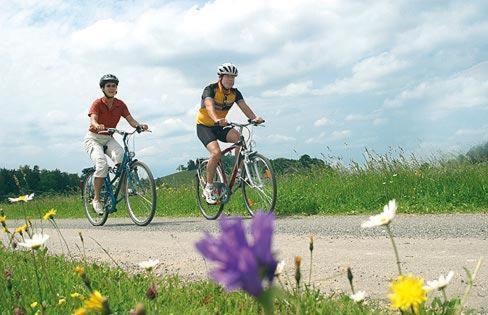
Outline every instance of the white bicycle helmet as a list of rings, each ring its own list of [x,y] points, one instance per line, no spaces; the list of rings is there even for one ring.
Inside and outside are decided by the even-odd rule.
[[[230,63],[222,63],[218,68],[217,74],[220,76],[223,75],[227,74],[228,75],[237,76],[238,74],[238,70],[236,66],[234,64]]]

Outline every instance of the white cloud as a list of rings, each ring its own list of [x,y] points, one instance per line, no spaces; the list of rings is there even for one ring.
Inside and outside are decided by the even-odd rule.
[[[329,123],[329,119],[326,117],[322,117],[320,118],[314,122],[314,126],[318,127],[323,126],[324,126]]]
[[[278,90],[269,90],[262,93],[263,97],[273,97],[278,96],[282,97],[293,96],[297,96],[312,92],[311,91],[312,83],[312,81],[307,81],[303,82],[291,83],[282,88]]]
[[[284,135],[278,134],[272,134],[268,136],[267,135],[267,139],[274,143],[285,143],[289,142],[296,141],[296,138]]]

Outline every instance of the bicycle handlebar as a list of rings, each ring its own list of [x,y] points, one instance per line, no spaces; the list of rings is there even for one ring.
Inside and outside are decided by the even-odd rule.
[[[236,127],[246,127],[251,125],[256,126],[258,126],[265,122],[265,120],[261,121],[263,122],[258,123],[250,119],[248,119],[248,123],[242,124],[233,122],[229,122],[226,126],[222,127],[225,129]]]
[[[149,130],[143,130],[141,126],[137,126],[132,132],[128,132],[114,128],[107,128],[104,130],[98,132],[98,134],[106,134],[111,135],[115,133],[117,133],[123,136],[128,135],[126,136],[132,135],[136,132],[140,133],[143,132],[152,132]]]

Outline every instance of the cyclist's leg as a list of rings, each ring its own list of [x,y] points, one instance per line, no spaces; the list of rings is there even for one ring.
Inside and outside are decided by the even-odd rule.
[[[219,145],[217,141],[215,140],[209,143],[208,143],[206,147],[210,154],[210,157],[207,166],[207,184],[212,185],[218,163],[219,163],[221,156],[221,150]]]
[[[123,160],[124,154],[124,150],[120,144],[113,138],[112,138],[107,142],[106,147],[107,145],[106,155],[108,155],[116,165],[119,165]]]
[[[99,143],[99,142],[92,138],[86,138],[84,142],[84,146],[85,150],[89,155],[91,159],[95,165],[94,182],[94,199],[98,201],[100,200],[100,191],[103,184],[104,179],[108,173],[108,165],[103,148],[103,145]]]
[[[228,131],[226,135],[225,136],[226,141],[224,142],[233,143],[237,143],[240,139],[240,134],[237,130],[232,128],[233,129],[228,129]],[[238,147],[235,151],[235,155],[236,157],[239,156],[240,151],[240,147]]]

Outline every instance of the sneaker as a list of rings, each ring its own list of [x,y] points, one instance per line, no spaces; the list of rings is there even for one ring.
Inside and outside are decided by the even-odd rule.
[[[218,200],[218,196],[219,197],[216,190],[213,185],[208,185],[208,183],[205,187],[204,191],[203,189],[203,194],[205,198],[207,203],[213,205],[217,204]]]
[[[92,204],[92,205],[94,209],[97,214],[102,215],[104,214],[104,207],[103,203],[98,200],[93,199]]]

